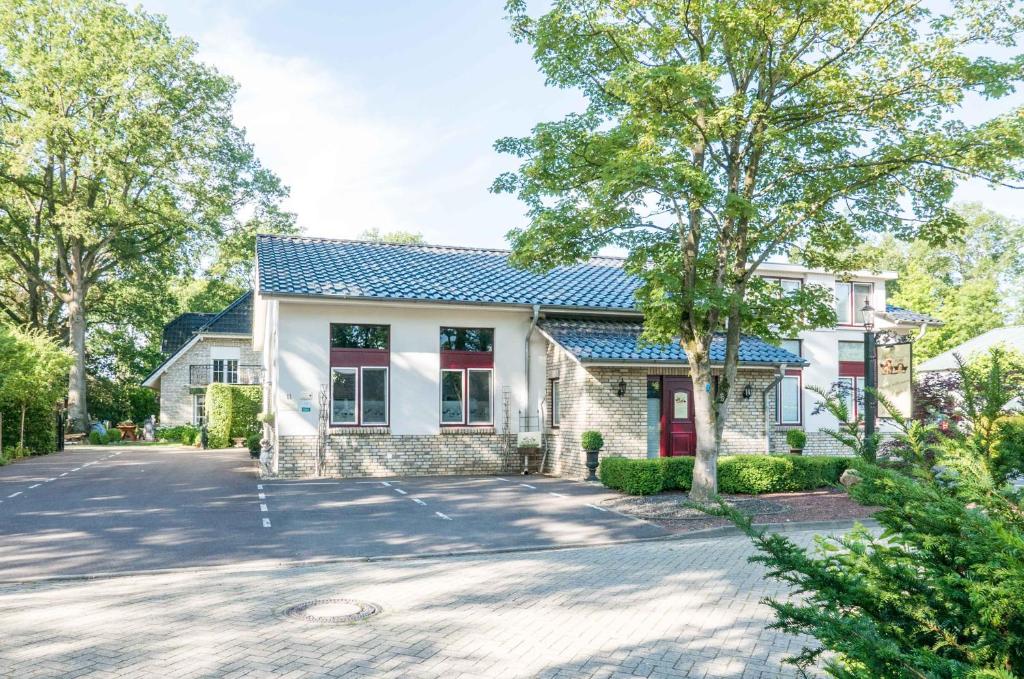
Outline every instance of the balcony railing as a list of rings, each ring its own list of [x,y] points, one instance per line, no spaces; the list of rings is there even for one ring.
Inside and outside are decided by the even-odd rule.
[[[200,365],[190,365],[190,386],[204,386],[214,382],[220,383],[253,385],[262,383],[262,365],[237,365],[237,369],[227,366],[221,369],[219,365],[215,373],[213,364],[202,364]]]

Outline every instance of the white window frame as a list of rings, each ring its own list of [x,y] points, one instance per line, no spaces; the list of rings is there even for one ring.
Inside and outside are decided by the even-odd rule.
[[[439,419],[442,426],[453,426],[464,425],[467,417],[466,406],[466,399],[467,395],[465,369],[458,368],[454,369],[442,368],[440,372],[439,389]],[[445,373],[459,373],[462,390],[461,389],[460,400],[461,416],[459,420],[445,420],[444,407],[444,379]]]
[[[467,426],[492,426],[494,422],[494,372],[493,368],[466,368],[464,399],[464,410]],[[490,416],[487,421],[474,421],[470,420],[470,412],[469,408],[470,396],[470,380],[469,378],[471,373],[488,373],[488,399],[489,403],[488,412]]]
[[[494,426],[494,368],[444,368],[440,370],[439,391],[439,421],[442,426],[470,426],[477,427]],[[489,393],[489,410],[490,418],[485,421],[470,420],[469,403],[470,373],[488,373]],[[444,379],[444,373],[460,373],[462,389],[461,402],[462,419],[458,421],[444,419],[443,399]]]
[[[785,425],[798,425],[802,423],[803,398],[802,387],[802,375],[784,375],[777,388],[777,397],[776,401],[777,411],[777,423]],[[794,420],[788,420],[784,419],[784,409],[783,405],[784,401],[784,394],[783,385],[788,380],[795,380],[797,387],[796,397],[797,405],[797,418]]]
[[[329,419],[331,426],[340,427],[350,427],[359,426],[360,408],[360,395],[361,377],[359,367],[331,366],[330,371],[331,380],[329,389],[330,393],[329,415]],[[334,413],[334,376],[336,372],[344,372],[349,373],[355,376],[356,382],[354,393],[354,420],[340,422],[335,420]]]
[[[193,394],[192,405],[192,424],[197,427],[201,427],[205,424],[206,418],[205,393],[200,393],[198,394]],[[202,406],[199,405],[200,399],[202,400]],[[202,414],[200,417],[200,410]]]
[[[384,366],[361,366],[357,387],[357,419],[360,426],[383,427],[389,426],[390,418],[390,372],[388,367]],[[364,415],[363,410],[363,390],[365,383],[363,375],[366,370],[384,370],[384,389],[385,417],[383,422],[366,422],[363,418]]]
[[[835,292],[837,316],[840,299],[838,291],[838,285],[844,285],[848,286],[847,298],[844,303],[848,314],[848,320],[844,322],[837,319],[837,324],[846,327],[857,327],[863,325],[863,320],[859,321],[857,319],[858,312],[862,307],[858,302],[857,294],[856,290],[857,286],[868,286],[869,290],[867,294],[867,299],[873,302],[875,293],[875,287],[873,282],[863,281],[854,281],[836,281],[836,292]]]
[[[849,389],[847,398],[848,412],[851,422],[856,421],[860,414],[862,401],[864,396],[865,378],[862,376],[838,376],[837,382],[849,385]]]

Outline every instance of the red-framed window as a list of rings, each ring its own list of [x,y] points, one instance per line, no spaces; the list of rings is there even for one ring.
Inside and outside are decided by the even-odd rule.
[[[330,426],[369,427],[387,426],[389,422],[389,399],[390,327],[386,325],[348,324],[330,324]]]
[[[803,402],[802,369],[787,369],[786,373],[776,388],[776,420],[778,424],[791,425],[802,425]],[[782,340],[780,346],[796,356],[802,356],[802,345],[800,339]]]
[[[838,384],[846,403],[851,420],[855,420],[863,410],[865,377],[864,346],[863,341],[839,341],[838,346],[839,371]]]
[[[440,349],[441,361],[439,398],[440,422],[441,426],[493,426],[493,402],[494,328],[465,328],[444,326],[440,328]]]
[[[837,322],[840,326],[862,326],[864,322],[864,314],[862,310],[865,304],[873,298],[873,284],[868,282],[847,282],[837,281],[835,285]]]

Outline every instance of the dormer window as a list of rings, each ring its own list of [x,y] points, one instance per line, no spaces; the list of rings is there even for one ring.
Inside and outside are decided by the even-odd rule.
[[[865,320],[863,309],[866,301],[872,300],[873,294],[873,284],[865,282],[840,282],[836,281],[836,303],[837,321],[839,325],[849,325],[862,326]]]

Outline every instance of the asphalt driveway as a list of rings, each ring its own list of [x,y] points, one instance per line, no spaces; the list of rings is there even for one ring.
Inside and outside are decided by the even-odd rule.
[[[605,544],[667,535],[660,527],[598,506],[607,493],[600,486],[544,477],[451,477],[333,480],[259,480],[245,450],[203,451],[167,446],[84,446],[59,454],[25,460],[0,468],[0,581],[230,564],[427,555]]]

